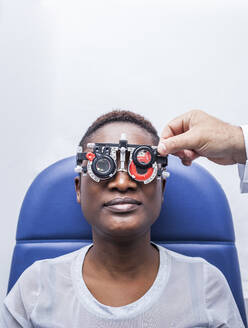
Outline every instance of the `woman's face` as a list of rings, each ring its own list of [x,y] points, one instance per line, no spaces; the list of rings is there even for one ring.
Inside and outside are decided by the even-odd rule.
[[[100,235],[103,237],[118,240],[129,240],[145,234],[150,231],[150,227],[159,215],[163,199],[164,183],[156,179],[146,185],[142,182],[138,182],[132,179],[127,172],[118,172],[111,179],[103,180],[98,183],[91,179],[88,175],[81,178],[81,187],[78,176],[75,180],[77,196],[77,200],[81,205],[82,210],[87,221],[92,227],[94,235]],[[96,131],[90,139],[90,142],[113,143],[119,143],[121,133],[125,133],[129,144],[142,144],[153,145],[153,138],[148,132],[135,124],[120,122],[115,122],[106,125]],[[117,164],[119,168],[119,162]]]

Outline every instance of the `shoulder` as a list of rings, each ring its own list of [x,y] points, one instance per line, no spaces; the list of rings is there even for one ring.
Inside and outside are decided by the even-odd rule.
[[[175,262],[173,263],[190,264],[198,266],[208,265],[209,263],[204,259],[200,257],[193,257],[186,255],[181,254],[177,252],[170,250],[162,246],[158,245],[155,245],[159,248],[160,252],[165,253],[167,257],[169,257],[171,261]]]
[[[45,272],[43,271],[48,271],[55,270],[57,271],[62,270],[68,268],[73,261],[82,253],[87,246],[84,247],[80,249],[54,258],[44,259],[36,261],[23,272],[19,279],[24,280],[29,279],[33,276],[38,277],[36,276]]]
[[[21,275],[17,281],[15,285],[18,285],[18,288],[22,290],[23,289],[35,291],[35,290],[39,289],[39,285],[41,281],[43,281],[47,279],[51,279],[53,275],[53,272],[60,273],[64,275],[70,275],[70,268],[71,264],[80,254],[84,252],[84,251],[88,246],[82,248],[73,252],[68,253],[54,258],[46,259],[36,261],[31,265],[27,268],[25,270]]]
[[[173,263],[174,265],[178,264],[185,265],[192,267],[199,268],[201,271],[203,279],[206,283],[208,282],[213,283],[217,281],[220,283],[225,284],[226,282],[225,276],[223,274],[217,267],[213,265],[203,258],[199,257],[195,257],[183,255],[174,251],[172,251],[166,248],[159,245],[156,245],[159,247],[160,251],[165,253],[170,259]]]
[[[211,327],[216,327],[225,324],[225,327],[244,327],[235,301],[228,283],[223,273],[215,266],[211,264],[201,257],[192,257],[183,255],[160,246],[158,246],[161,252],[165,253],[171,263],[171,269],[172,275],[178,279],[185,281],[191,288],[198,295],[200,295],[200,299],[203,305],[209,321],[211,323]]]
[[[215,266],[211,264],[203,258],[199,257],[194,257],[183,255],[179,253],[170,250],[161,246],[157,245],[162,253],[167,257],[170,263],[172,273],[175,275],[175,272],[184,272],[184,274],[188,273],[188,276],[190,280],[194,279],[204,291],[204,293],[210,294],[210,291],[214,288],[216,291],[216,288],[228,289],[229,287],[225,277],[221,271]]]
[[[80,254],[87,250],[87,246],[79,250],[56,258],[37,261],[27,268],[21,275],[4,300],[1,318],[6,322],[5,326],[12,327],[31,327],[30,319],[33,313],[33,312],[40,300],[44,302],[44,304],[48,304],[51,299],[51,294],[56,286],[58,281],[62,286],[67,285],[70,277],[69,273],[71,265],[70,265],[76,257],[80,256]]]
[[[19,311],[23,308],[22,312],[31,313],[42,291],[49,292],[54,286],[54,282],[57,281],[63,282],[67,281],[72,278],[70,274],[71,264],[75,261],[73,260],[77,258],[87,250],[88,246],[86,246],[78,250],[55,258],[36,261],[23,272],[5,299],[4,303],[7,309],[12,313]]]
[[[166,248],[159,245],[157,245],[160,251],[166,254],[174,264],[182,264],[201,268],[202,275],[204,280],[204,283],[209,287],[213,287],[214,284],[216,284],[221,288],[228,288],[228,284],[224,275],[217,267],[207,261],[203,258],[199,257],[194,257],[183,255],[174,251],[172,251]]]

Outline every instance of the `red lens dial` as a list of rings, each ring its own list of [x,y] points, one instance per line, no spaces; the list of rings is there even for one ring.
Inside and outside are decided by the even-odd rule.
[[[132,161],[129,166],[129,170],[130,174],[134,176],[137,181],[144,181],[148,179],[152,176],[154,169],[153,167],[148,168],[145,174],[139,174],[137,171],[137,169],[133,161]]]

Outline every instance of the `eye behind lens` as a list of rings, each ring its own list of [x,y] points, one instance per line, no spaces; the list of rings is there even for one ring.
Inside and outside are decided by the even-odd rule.
[[[107,171],[108,173],[111,168],[110,161],[105,158],[103,158],[99,159],[96,163],[96,168],[97,172],[105,174]]]
[[[115,171],[116,169],[116,165],[114,161],[110,156],[102,155],[94,159],[92,163],[92,170],[95,175],[100,178],[106,179],[110,177]]]

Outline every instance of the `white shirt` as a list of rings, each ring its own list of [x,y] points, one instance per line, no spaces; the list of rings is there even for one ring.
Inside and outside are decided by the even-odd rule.
[[[241,193],[247,193],[248,191],[248,125],[243,125],[241,126],[243,133],[245,142],[246,154],[247,160],[245,164],[238,164],[239,175],[240,177],[240,187]]]
[[[90,293],[82,277],[82,267],[85,255],[91,245],[88,245],[79,250],[60,257],[34,262],[21,276],[4,301],[1,327],[10,328],[22,327],[27,328],[33,327],[38,328],[147,328],[188,328],[215,327],[244,328],[239,312],[227,282],[222,274],[218,269],[201,258],[187,257],[158,246],[160,257],[160,264],[156,279],[150,289],[140,298],[136,301],[127,305],[119,307],[113,307],[102,304]]]

